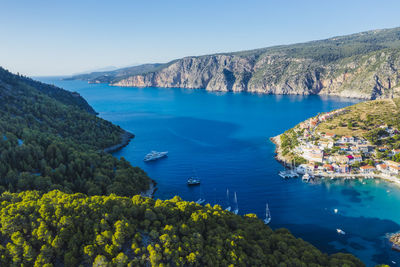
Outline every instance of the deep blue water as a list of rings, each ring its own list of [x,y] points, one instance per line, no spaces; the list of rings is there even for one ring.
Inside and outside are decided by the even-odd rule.
[[[269,203],[272,216],[271,228],[287,227],[293,234],[310,242],[324,252],[351,252],[360,258],[369,266],[379,263],[391,264],[392,260],[400,263],[400,253],[391,251],[386,235],[400,230],[400,189],[386,182],[380,181],[329,181],[318,184],[304,184],[299,179],[283,180],[276,174],[282,167],[274,158],[274,145],[268,140],[305,119],[318,113],[350,105],[359,101],[332,97],[259,95],[240,93],[210,93],[203,90],[111,87],[103,84],[90,84],[80,81],[62,81],[53,77],[39,79],[79,93],[98,111],[100,116],[137,135],[130,144],[114,155],[118,157],[123,156],[133,164],[141,167],[158,183],[155,197],[164,199],[179,195],[186,200],[198,200],[201,191],[208,203],[226,205],[226,189],[237,193],[240,214],[255,213],[260,217],[264,216],[265,202]],[[143,156],[151,150],[169,151],[169,157],[149,164],[143,162]],[[185,180],[191,175],[198,175],[202,181],[201,187],[188,187]],[[347,234],[339,237],[335,228],[342,228]],[[338,215],[333,212],[334,208],[339,210]]]

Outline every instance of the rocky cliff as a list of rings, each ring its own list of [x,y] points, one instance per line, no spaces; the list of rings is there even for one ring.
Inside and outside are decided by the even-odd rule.
[[[114,83],[115,86],[158,87],[203,88],[210,91],[230,91],[239,92],[243,91],[256,93],[277,94],[294,94],[307,95],[311,94],[332,95],[370,99],[391,97],[400,95],[399,79],[400,61],[400,49],[387,49],[371,52],[365,55],[360,55],[325,64],[306,58],[292,58],[282,54],[263,55],[257,59],[253,57],[243,57],[232,55],[217,55],[201,57],[190,57],[182,59],[159,71],[128,77]]]
[[[400,92],[399,80],[400,60],[400,28],[377,30],[305,43],[267,48],[248,51],[183,58],[152,68],[147,68],[146,72],[110,77],[109,83],[116,86],[155,87],[201,88],[211,91],[221,91],[246,92],[272,94],[293,94],[308,95],[312,94],[331,95],[369,99],[384,98],[399,96]],[[102,82],[94,77],[90,82]]]

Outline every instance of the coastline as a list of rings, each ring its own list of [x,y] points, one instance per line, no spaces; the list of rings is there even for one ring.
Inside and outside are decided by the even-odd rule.
[[[131,140],[132,139],[134,138],[134,134],[131,133],[124,130],[124,131],[121,135],[121,142],[117,144],[103,149],[104,152],[109,153],[115,152],[121,149],[129,144]]]
[[[390,182],[400,187],[400,179],[390,176],[382,174],[354,174],[348,173],[344,174],[340,173],[335,173],[331,174],[327,173],[324,173],[320,174],[313,174],[317,177],[335,179],[354,179],[358,178],[367,179],[380,179]],[[277,161],[282,164],[286,164],[290,163],[290,162],[287,157],[286,157],[282,155],[282,151],[280,145],[280,135],[277,136],[269,138],[271,142],[275,144],[276,148],[275,149],[275,156],[274,156]]]
[[[291,161],[289,159],[282,154],[281,145],[280,147],[281,142],[280,139],[281,135],[276,135],[278,136],[272,137],[271,136],[270,140],[274,145],[275,143],[275,154],[274,158],[280,163],[283,164],[287,164]]]
[[[389,241],[392,243],[392,249],[396,251],[399,251],[400,253],[400,233],[396,233],[391,236]]]
[[[204,90],[208,92],[236,93],[242,93],[258,95],[264,95],[287,96],[308,96],[331,97],[335,97],[349,99],[359,100],[363,100],[367,101],[372,99],[372,96],[367,95],[353,94],[328,93],[326,92],[310,93],[306,94],[293,92],[294,93],[285,93],[281,92],[277,93],[268,93],[261,90],[248,91],[246,90],[240,91],[218,90],[208,90],[203,87],[198,87],[176,86],[151,86],[127,85],[123,85],[115,83],[103,82],[95,80],[81,79],[69,77],[62,80],[71,81],[76,80],[85,81],[89,84],[105,84],[109,86],[122,87],[149,88],[147,87],[162,89],[171,88],[175,88],[193,90]]]
[[[110,153],[115,152],[121,149],[129,144],[131,140],[135,137],[135,135],[129,132],[124,130],[124,131],[121,135],[121,142],[115,145],[108,147],[102,150],[106,153]],[[157,184],[153,179],[149,178],[150,182],[149,189],[145,191],[140,193],[140,196],[153,198],[156,191],[157,190],[156,185]]]
[[[324,178],[331,179],[355,179],[359,178],[364,179],[381,179],[391,183],[396,186],[400,187],[400,179],[382,174],[346,174],[336,173],[330,174],[326,173],[322,173],[314,176],[324,179]],[[280,145],[280,135],[270,138],[270,141],[275,144],[276,148],[275,149],[275,158],[278,162],[282,164],[286,164],[290,161],[282,155],[282,151]],[[400,234],[397,233],[390,236],[389,240],[392,244],[392,250],[400,252]]]
[[[157,183],[153,180],[151,178],[151,182],[148,190],[140,193],[140,194],[142,197],[146,197],[153,198],[155,193],[157,190],[156,185]]]

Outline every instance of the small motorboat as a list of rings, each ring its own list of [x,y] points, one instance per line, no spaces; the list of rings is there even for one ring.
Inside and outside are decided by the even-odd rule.
[[[335,208],[334,211],[335,215],[336,214],[338,213],[338,209]]]
[[[345,235],[346,234],[343,230],[338,228],[337,230],[336,228],[337,233],[341,235]]]
[[[187,184],[190,186],[195,185],[200,185],[200,179],[199,179],[195,177],[192,177],[187,180]]]

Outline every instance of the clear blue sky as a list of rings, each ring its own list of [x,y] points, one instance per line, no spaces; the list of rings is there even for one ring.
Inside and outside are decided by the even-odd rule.
[[[54,75],[69,74],[107,66],[125,66],[137,63],[164,62],[184,56],[243,50],[320,39],[374,29],[400,26],[400,1],[353,0],[339,1],[283,1],[261,1],[251,0],[243,1],[203,0],[193,1],[189,0],[131,1],[115,0],[111,1],[93,0],[67,1],[47,0],[2,0],[0,4],[0,65],[14,72],[18,72],[28,75]]]

